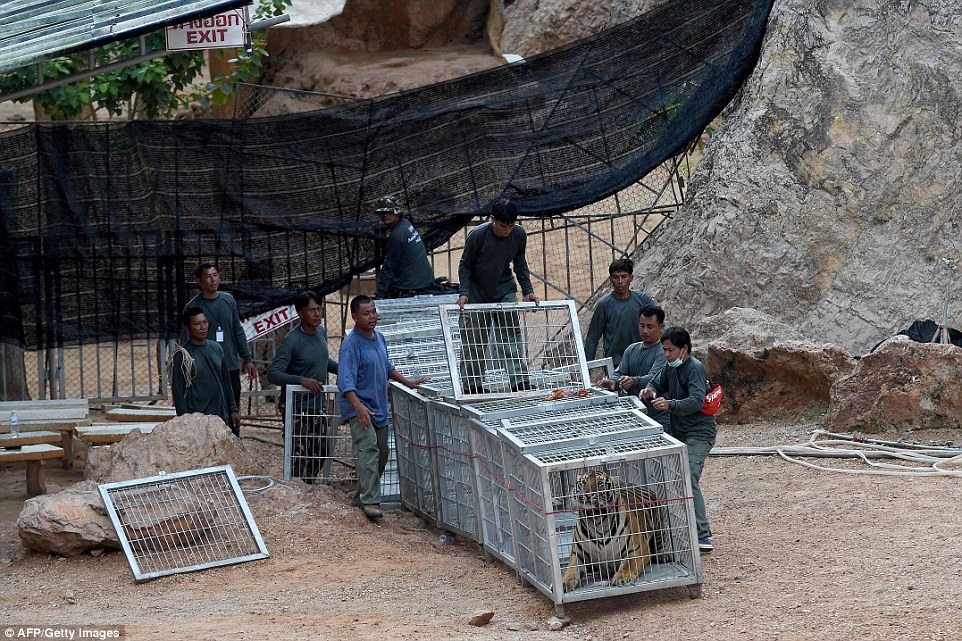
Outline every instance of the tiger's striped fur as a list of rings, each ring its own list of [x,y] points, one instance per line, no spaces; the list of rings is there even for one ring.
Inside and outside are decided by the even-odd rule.
[[[622,586],[634,584],[648,564],[668,560],[670,545],[665,527],[665,510],[649,487],[620,486],[618,478],[596,470],[591,470],[578,476],[576,500],[579,517],[573,536],[570,559],[563,578],[563,587],[566,592],[576,589],[586,575],[596,573],[610,579],[611,585]]]

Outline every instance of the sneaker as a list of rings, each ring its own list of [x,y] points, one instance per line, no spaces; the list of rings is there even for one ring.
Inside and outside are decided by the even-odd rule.
[[[711,536],[707,538],[700,538],[698,541],[698,547],[701,552],[710,552],[714,549],[712,540]]]
[[[375,504],[366,504],[360,507],[367,518],[375,519],[379,519],[383,517],[383,513],[379,506]]]

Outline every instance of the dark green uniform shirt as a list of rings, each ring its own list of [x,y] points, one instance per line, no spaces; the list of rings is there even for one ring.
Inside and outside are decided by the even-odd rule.
[[[382,298],[392,291],[403,290],[417,290],[429,287],[435,280],[434,272],[427,257],[426,249],[419,234],[408,220],[400,219],[391,230],[388,239],[384,262],[378,275],[377,288],[377,297]]]
[[[610,294],[603,297],[595,306],[585,340],[585,352],[588,360],[594,360],[599,342],[603,335],[604,341],[603,357],[611,357],[614,365],[618,366],[625,350],[628,346],[640,340],[638,327],[641,310],[645,307],[654,305],[653,299],[644,292],[630,291],[627,299],[619,299]]]
[[[642,341],[632,344],[626,349],[619,365],[614,372],[614,378],[616,382],[623,375],[632,377],[633,383],[629,393],[636,396],[653,379],[658,376],[666,365],[666,361],[663,348],[660,341],[646,348]],[[660,423],[665,431],[670,433],[670,415],[668,411],[654,409],[651,405],[649,400],[641,399],[647,408],[650,417]]]
[[[188,341],[183,347],[195,361],[189,372],[184,371],[184,356],[178,349],[173,356],[172,377],[172,390],[177,416],[197,412],[221,417],[228,426],[230,425],[230,413],[238,410],[230,382],[226,360],[219,344],[207,339],[203,345],[196,345]]]
[[[253,361],[245,333],[240,321],[237,303],[230,293],[217,291],[218,296],[213,299],[205,299],[201,293],[197,295],[186,304],[185,310],[190,307],[198,307],[202,309],[208,321],[209,326],[208,339],[217,342],[223,350],[229,372],[239,370],[241,365]],[[182,344],[189,342],[186,327],[181,332],[180,340]],[[223,340],[219,342],[217,332],[220,327],[223,333]]]
[[[523,295],[534,293],[525,256],[526,244],[526,233],[519,225],[515,225],[507,238],[500,238],[494,234],[491,222],[485,222],[468,235],[459,265],[460,293],[469,296],[469,303],[494,303],[501,302],[510,294],[517,291],[517,285],[510,270],[512,265]]]
[[[708,377],[704,366],[694,356],[689,356],[678,368],[672,368],[666,365],[662,372],[647,385],[655,391],[657,396],[662,396],[668,400],[671,419],[671,435],[684,442],[691,438],[706,441],[713,441],[718,433],[714,416],[705,415],[700,412],[708,390]]]
[[[298,326],[291,330],[283,340],[267,371],[268,381],[276,385],[299,385],[302,377],[313,378],[324,384],[328,384],[328,373],[337,374],[338,363],[329,357],[326,329],[322,326],[318,327],[313,335],[306,333]]]

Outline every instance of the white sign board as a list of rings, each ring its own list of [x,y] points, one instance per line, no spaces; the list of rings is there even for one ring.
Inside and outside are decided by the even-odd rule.
[[[220,14],[187,22],[171,25],[166,28],[166,36],[167,50],[172,51],[219,48],[235,48],[244,47],[246,38],[246,27],[241,10],[231,10]]]
[[[295,309],[293,305],[277,308],[254,317],[247,318],[242,321],[242,326],[244,330],[248,341],[255,339],[279,328],[293,321],[297,316]]]

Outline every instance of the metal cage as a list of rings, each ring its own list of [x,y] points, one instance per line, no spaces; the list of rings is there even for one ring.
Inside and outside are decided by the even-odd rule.
[[[430,424],[431,416],[430,401],[413,390],[392,381],[390,385],[391,397],[396,434],[396,452],[398,471],[400,500],[405,507],[433,525],[437,525],[438,505],[434,457]]]
[[[524,452],[506,438],[503,453],[515,539],[517,570],[522,579],[546,594],[562,612],[564,603],[668,587],[701,585],[702,574],[685,446],[665,433],[652,433],[647,436],[609,440],[603,436],[594,443],[589,439],[561,448],[546,447]],[[592,520],[603,517],[631,521],[632,537],[615,537],[599,558],[583,556],[572,566],[572,542],[577,527],[584,521],[588,544],[605,545],[600,538],[606,527]],[[604,493],[587,491],[583,481],[590,473],[605,475],[617,489]]]
[[[137,582],[172,574],[190,572],[269,557],[268,552],[231,467],[227,465],[100,485],[99,490],[134,576]]]
[[[456,305],[441,306],[441,325],[446,343],[454,397],[458,401],[497,396],[509,396],[514,393],[562,388],[585,388],[590,380],[574,301],[547,301],[540,303],[507,303],[466,305],[463,310]]]

